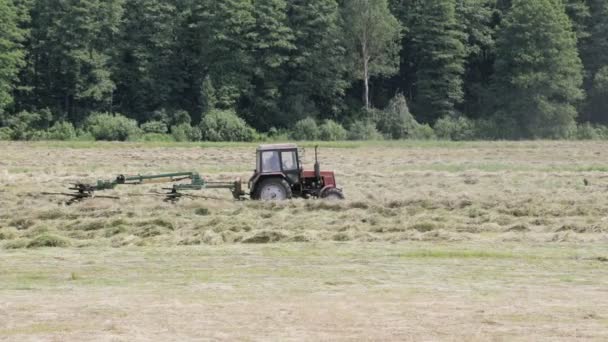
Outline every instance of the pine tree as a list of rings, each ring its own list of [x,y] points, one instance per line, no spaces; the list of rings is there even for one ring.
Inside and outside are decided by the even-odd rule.
[[[503,122],[510,122],[512,129],[507,135],[517,138],[567,138],[575,126],[576,112],[575,104],[585,97],[581,88],[582,82],[582,64],[578,55],[576,36],[561,0],[514,0],[512,8],[505,19],[497,40],[497,51],[495,87],[497,103],[497,119]]]
[[[390,11],[387,0],[348,0],[345,5],[344,11],[345,31],[347,46],[354,64],[353,68],[356,78],[362,80],[364,84],[363,99],[366,108],[371,109],[370,92],[370,78],[376,76],[391,76],[397,73],[399,64],[400,41],[402,34],[402,28],[399,22]]]
[[[591,16],[589,20],[589,35],[582,40],[581,44],[581,56],[586,69],[585,88],[589,95],[584,108],[584,120],[603,123],[608,123],[608,87],[605,86],[605,80],[608,76],[608,0],[589,0]]]
[[[463,42],[467,38],[457,20],[455,0],[428,0],[421,3],[417,10],[416,17],[411,27],[411,33],[416,56],[416,96],[417,110],[424,115],[425,121],[431,122],[443,116],[457,114],[456,106],[462,102],[464,97],[463,84],[463,75],[465,71],[465,59],[467,51]]]
[[[466,35],[465,47],[466,51],[466,63],[464,78],[464,90],[465,94],[464,101],[463,112],[469,116],[478,117],[488,114],[484,112],[486,106],[487,92],[491,80],[495,55],[495,39],[496,27],[495,18],[497,9],[495,4],[495,0],[458,0],[456,10],[459,24]]]
[[[111,77],[111,50],[115,44],[122,13],[123,0],[50,0],[46,1],[36,1],[32,10],[32,28],[27,79],[33,90],[24,101],[35,104],[39,108],[47,107],[68,116],[73,121],[82,120],[84,114],[91,110],[111,110],[115,85]]]
[[[215,89],[216,104],[220,109],[234,108],[243,95],[251,92],[252,87],[251,82],[252,71],[255,63],[252,52],[252,45],[255,38],[254,30],[256,22],[252,0],[224,0],[222,1],[206,1],[196,7],[197,22],[195,24],[198,30],[202,48],[201,65],[204,69],[201,81],[208,75]]]
[[[114,72],[117,85],[117,96],[115,100],[115,106],[122,112],[141,121],[147,121],[151,113],[162,108],[169,109],[172,94],[176,87],[180,84],[175,62],[176,54],[176,7],[170,3],[160,0],[130,0],[125,3],[125,15],[121,26],[120,43],[115,52],[115,63]]]
[[[346,89],[349,85],[346,72],[345,49],[343,39],[343,33],[340,23],[340,12],[336,0],[290,0],[288,4],[289,23],[294,35],[294,44],[296,48],[290,52],[290,60],[287,66],[289,77],[284,87],[284,93],[282,111],[290,115],[286,120],[297,121],[318,113],[325,118],[335,118],[341,110],[341,103]]]
[[[256,62],[253,67],[252,84],[252,91],[246,100],[249,105],[248,116],[249,122],[259,129],[268,129],[279,120],[282,114],[279,109],[279,103],[282,96],[281,85],[286,76],[285,72],[290,53],[295,49],[293,33],[288,25],[287,16],[287,5],[285,0],[254,0],[254,14],[255,20],[254,35],[252,43],[253,57]]]
[[[13,90],[16,85],[17,78],[20,68],[24,66],[24,50],[22,45],[26,32],[21,26],[21,19],[19,14],[19,10],[14,4],[12,0],[0,0],[0,114],[9,105],[13,102]]]

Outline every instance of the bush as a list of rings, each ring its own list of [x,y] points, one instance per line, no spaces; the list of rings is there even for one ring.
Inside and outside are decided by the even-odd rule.
[[[15,140],[33,140],[38,139],[44,136],[43,130],[47,130],[52,119],[52,113],[47,109],[37,112],[33,112],[23,111],[16,114],[7,116],[4,120],[4,125],[10,129],[10,139]],[[5,134],[9,133],[9,130],[5,130]]]
[[[11,128],[7,127],[0,127],[0,141],[7,140],[11,140],[13,135],[13,132]]]
[[[51,140],[64,140],[62,141],[72,140],[76,138],[76,131],[73,125],[69,122],[62,121],[56,123],[48,130],[47,134],[47,138]]]
[[[440,139],[443,139],[455,141],[472,140],[476,138],[476,131],[475,122],[462,116],[456,118],[451,116],[445,116],[437,121],[434,128],[435,132]]]
[[[152,133],[146,133],[144,134],[138,138],[138,141],[151,142],[171,142],[175,141],[175,140],[172,136],[168,134]]]
[[[151,117],[152,121],[159,121],[165,123],[166,127],[174,126],[178,126],[182,124],[191,124],[191,117],[187,111],[181,110],[169,111],[163,108],[164,109],[157,110],[153,112]],[[160,133],[158,132],[152,132],[155,133]]]
[[[580,140],[593,140],[608,139],[608,127],[604,126],[595,126],[587,122],[588,123],[579,124],[573,138]]]
[[[377,129],[389,139],[430,139],[434,137],[434,130],[428,125],[423,125],[417,122],[414,117],[410,112],[405,97],[401,94],[399,94],[389,102],[389,104],[386,109],[382,111],[374,111],[374,116],[377,122]]]
[[[141,129],[142,129],[144,133],[150,133],[165,134],[169,131],[168,130],[167,124],[161,121],[150,121],[141,125]]]
[[[178,142],[195,141],[199,141],[202,139],[202,135],[201,130],[197,127],[193,127],[189,124],[184,123],[177,126],[171,127],[171,134],[174,140]]]
[[[341,141],[346,140],[347,136],[347,132],[342,125],[332,120],[326,120],[319,128],[319,138],[324,141]]]
[[[383,138],[381,134],[378,131],[375,124],[370,120],[360,120],[352,123],[349,130],[348,135],[348,140],[382,140]]]
[[[211,111],[205,115],[200,124],[200,128],[202,135],[202,139],[206,141],[228,141],[249,142],[254,141],[256,134],[255,130],[252,128],[232,110],[216,110]]]
[[[85,125],[86,130],[92,134],[95,140],[118,141],[124,141],[135,138],[141,134],[141,131],[138,126],[136,121],[123,116],[119,114],[99,113],[94,113],[86,120]]]
[[[292,139],[301,141],[306,140],[313,141],[318,139],[320,131],[318,126],[316,122],[313,118],[308,117],[304,119],[297,122],[296,123],[291,131],[290,135]]]

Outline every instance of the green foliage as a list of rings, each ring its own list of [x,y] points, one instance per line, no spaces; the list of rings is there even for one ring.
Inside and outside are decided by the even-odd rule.
[[[15,87],[17,78],[20,68],[24,66],[24,57],[25,55],[22,44],[25,38],[26,31],[20,25],[22,20],[19,15],[17,7],[12,0],[0,0],[0,112],[13,102],[12,92]]]
[[[202,138],[202,133],[200,127],[194,127],[187,123],[183,123],[176,126],[171,126],[171,135],[175,141],[182,142],[190,141],[193,142],[200,141]]]
[[[588,122],[578,125],[576,132],[576,134],[572,137],[578,140],[608,140],[608,127],[604,126],[595,126]]]
[[[266,131],[275,126],[279,130],[260,135],[246,128],[240,133],[219,133],[212,127],[206,139],[287,140],[296,122],[309,117],[335,120],[334,124],[321,123],[314,133],[301,133],[300,139],[337,139],[344,135],[335,122],[352,123],[358,133],[349,136],[373,136],[376,129],[389,139],[429,139],[435,135],[429,124],[443,117],[458,117],[464,112],[475,124],[476,138],[563,138],[580,136],[576,121],[608,124],[608,0],[599,0],[222,0],[0,0],[0,138],[28,140],[46,139],[94,139],[86,123],[91,113],[118,112],[138,121],[146,135],[140,139],[198,140],[204,134],[197,128],[208,115],[219,110],[233,111],[248,124],[230,119],[224,123]],[[140,137],[131,125],[131,133],[109,134],[104,139]],[[66,123],[48,130],[53,123],[66,121],[79,128],[75,137]],[[458,123],[443,121],[439,127],[459,127]],[[393,99],[389,96],[402,93],[409,100]],[[42,108],[49,108],[53,115],[47,118]],[[209,119],[206,124],[217,125],[217,119]],[[372,110],[372,104],[387,110]],[[359,115],[363,106],[366,117]]]
[[[364,98],[366,109],[371,107],[369,91],[369,78],[375,76],[391,76],[398,72],[399,61],[400,41],[402,34],[402,29],[399,22],[390,11],[387,0],[350,0],[345,3],[344,11],[345,29],[345,37],[352,61],[356,78],[364,81]]]
[[[142,133],[138,126],[136,121],[125,117],[119,114],[99,113],[94,113],[85,121],[85,127],[87,131],[91,133],[96,140],[121,141],[125,141],[130,139],[134,139]]]
[[[173,136],[168,134],[152,133],[146,133],[138,137],[137,141],[152,142],[169,142],[176,141]]]
[[[361,141],[364,140],[382,140],[383,138],[381,134],[377,130],[375,123],[369,120],[359,120],[352,123],[348,132],[348,139],[351,140]]]
[[[43,135],[42,131],[46,130],[48,128],[53,116],[49,110],[44,110],[37,112],[33,112],[23,111],[13,115],[9,115],[3,119],[3,125],[10,129],[11,139],[16,140],[35,140],[41,138]],[[8,133],[7,129],[4,134]]]
[[[209,141],[225,141],[244,142],[253,141],[255,138],[255,130],[249,126],[247,124],[244,120],[237,116],[235,112],[231,110],[213,110],[204,116],[200,124],[200,128],[202,135],[202,140]]]
[[[64,140],[62,141],[74,140],[76,137],[76,131],[74,127],[70,122],[61,121],[57,122],[48,130],[46,138],[52,140]]]
[[[575,106],[584,96],[582,89],[582,64],[577,52],[576,37],[560,0],[515,0],[511,10],[507,16],[497,40],[496,76],[495,80],[496,116],[511,118],[519,128],[519,134],[508,138],[567,138],[576,129],[575,120],[578,115]]]
[[[430,139],[434,137],[433,129],[429,126],[418,123],[410,112],[405,97],[401,94],[399,94],[389,102],[389,104],[386,109],[382,111],[375,111],[378,130],[382,133],[389,139]]]
[[[0,141],[12,140],[13,138],[13,130],[8,127],[0,127]]]
[[[55,112],[68,114],[70,120],[76,122],[88,112],[94,110],[104,110],[110,107],[113,100],[112,96],[115,88],[110,68],[114,37],[118,30],[123,10],[123,0],[50,0],[46,1],[33,1],[31,33],[28,53],[30,68],[26,68],[25,79],[31,80],[32,91],[24,93],[25,101],[50,108]],[[38,68],[39,63],[44,66]]]
[[[320,131],[316,121],[312,118],[308,117],[308,118],[296,122],[291,131],[290,135],[292,139],[303,141],[306,140],[313,141],[319,139]]]
[[[319,127],[319,139],[325,141],[342,141],[346,140],[348,133],[344,127],[340,124],[332,120],[325,120]]]
[[[474,122],[462,116],[458,117],[447,116],[437,120],[434,130],[438,138],[447,140],[458,141],[474,140],[476,137],[476,127]]]
[[[347,51],[344,40],[344,32],[341,26],[341,16],[340,9],[336,0],[291,0],[287,2],[289,17],[289,24],[294,36],[294,45],[298,48],[290,52],[290,58],[287,68],[288,73],[287,84],[283,89],[283,98],[281,105],[283,113],[289,114],[289,119],[299,120],[314,113],[323,113],[334,118],[342,109],[341,104],[345,91],[349,87],[348,68],[346,61]],[[284,123],[280,121],[276,124],[289,124],[288,120]]]
[[[418,97],[419,109],[426,117],[427,121],[431,122],[443,116],[456,115],[456,106],[462,102],[464,97],[463,84],[463,75],[465,71],[465,65],[466,49],[463,43],[466,37],[457,20],[456,5],[456,0],[424,0],[417,9],[415,20],[412,24],[413,46],[418,57],[417,62],[416,81]]]
[[[150,121],[141,125],[141,129],[142,129],[144,133],[150,133],[165,134],[169,131],[168,130],[167,124],[161,121]]]

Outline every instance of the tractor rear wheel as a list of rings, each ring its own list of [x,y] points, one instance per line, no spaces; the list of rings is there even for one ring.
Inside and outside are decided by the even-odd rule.
[[[263,180],[259,186],[256,193],[256,198],[262,201],[283,201],[292,198],[292,193],[291,189],[289,185],[284,179],[276,178],[268,178],[270,179]]]
[[[327,189],[322,193],[321,198],[323,199],[335,201],[333,200],[344,200],[345,198],[343,192],[336,188],[329,188],[331,189]]]

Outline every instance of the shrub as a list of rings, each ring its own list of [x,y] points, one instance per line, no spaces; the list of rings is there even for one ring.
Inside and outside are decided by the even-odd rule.
[[[462,116],[458,117],[446,116],[437,121],[434,128],[435,132],[440,139],[452,140],[455,141],[472,140],[475,138],[476,134],[475,122]]]
[[[76,131],[73,125],[69,122],[62,121],[56,123],[48,130],[47,134],[47,138],[51,140],[72,140],[76,138]]]
[[[573,138],[580,140],[593,140],[608,139],[608,127],[599,125],[595,126],[587,122],[588,123],[578,124],[576,132]]]
[[[86,120],[85,124],[86,130],[90,132],[96,140],[119,141],[124,141],[135,138],[141,134],[141,131],[138,126],[136,121],[125,117],[119,114],[99,113],[94,113]]]
[[[5,140],[11,140],[13,135],[13,132],[11,128],[7,127],[0,127],[0,141]]]
[[[146,133],[144,134],[138,138],[139,141],[152,142],[170,142],[175,141],[173,137],[172,136],[168,134],[152,133]]]
[[[195,141],[199,141],[202,139],[202,135],[201,130],[197,127],[193,127],[189,124],[184,123],[177,126],[171,127],[171,134],[174,140],[178,142]]]
[[[313,118],[308,117],[304,119],[297,122],[296,123],[291,131],[290,135],[292,139],[299,140],[317,140],[319,137],[319,128],[316,122]]]
[[[347,132],[342,125],[332,120],[326,120],[319,128],[319,138],[324,141],[339,141],[346,140],[347,136]]]
[[[430,139],[434,137],[434,130],[429,126],[418,123],[410,112],[405,97],[401,94],[399,94],[389,102],[389,104],[386,109],[382,111],[374,111],[374,116],[377,122],[377,129],[389,139]]]
[[[152,133],[165,134],[169,131],[168,130],[167,124],[161,121],[150,121],[141,125],[141,129],[142,129],[144,133]]]
[[[202,135],[202,139],[208,141],[230,141],[249,142],[255,140],[255,130],[252,128],[232,110],[216,110],[211,111],[205,115],[200,124],[200,128]]]
[[[382,135],[378,131],[375,124],[370,120],[360,120],[352,123],[349,130],[348,135],[348,140],[382,140]]]
[[[40,132],[48,129],[49,125],[52,120],[52,113],[47,109],[36,112],[23,111],[16,114],[7,116],[4,120],[4,126],[9,128],[11,134],[10,139],[15,140],[33,140],[41,137],[44,135]],[[5,130],[5,134],[9,132],[8,130]]]
[[[172,111],[164,109],[154,111],[151,116],[152,121],[159,121],[165,123],[167,127],[173,126],[177,126],[183,124],[191,124],[191,118],[188,112],[183,110],[178,110]]]
[[[274,127],[271,127],[267,134],[268,138],[269,139],[275,141],[285,141],[289,140],[290,134],[289,130],[283,129],[278,129]]]

